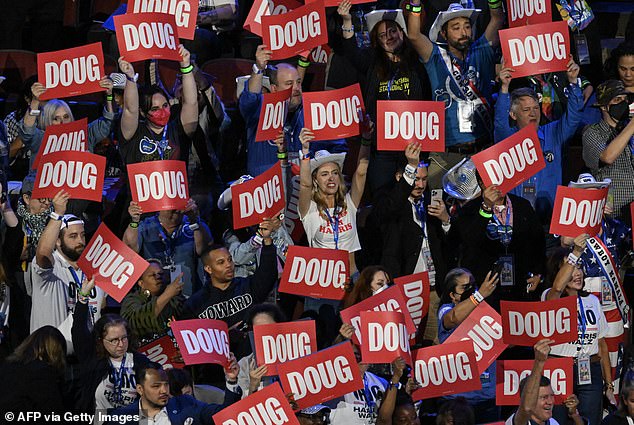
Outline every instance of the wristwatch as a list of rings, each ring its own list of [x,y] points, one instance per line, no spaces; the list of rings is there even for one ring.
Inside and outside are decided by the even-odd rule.
[[[252,69],[252,73],[256,75],[259,75],[263,73],[264,69],[260,69],[257,65],[258,64],[253,64]]]
[[[61,221],[63,217],[63,215],[60,215],[53,211],[52,210],[49,214],[49,216],[52,220]]]
[[[199,230],[200,227],[198,223],[193,223],[188,225],[189,230],[194,231]]]

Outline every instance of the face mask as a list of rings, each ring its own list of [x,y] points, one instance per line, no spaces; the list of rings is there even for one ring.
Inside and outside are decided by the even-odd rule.
[[[610,105],[608,108],[608,113],[614,120],[618,122],[627,119],[629,115],[629,105],[625,100],[616,104]]]
[[[169,107],[167,107],[148,113],[147,117],[149,121],[157,126],[164,127],[169,121],[170,115],[170,111]]]
[[[375,291],[372,292],[372,295],[374,295],[378,294],[383,291],[387,289],[388,289],[388,285],[386,284],[380,288]]]

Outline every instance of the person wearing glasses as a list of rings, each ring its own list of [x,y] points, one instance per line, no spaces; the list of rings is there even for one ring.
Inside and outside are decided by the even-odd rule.
[[[462,267],[466,268],[472,272],[476,281],[483,281],[493,265],[499,270],[500,288],[492,294],[487,301],[493,308],[499,311],[499,300],[519,301],[532,298],[535,290],[540,283],[545,261],[545,239],[540,220],[528,201],[511,193],[503,194],[498,185],[485,186],[479,174],[475,174],[483,196],[476,198],[465,204],[456,218],[452,222],[448,237],[448,246]]]
[[[80,363],[80,374],[79,381],[81,390],[76,406],[81,412],[93,413],[97,410],[122,407],[130,404],[136,400],[137,396],[136,382],[134,368],[150,361],[143,355],[133,350],[130,339],[132,334],[128,322],[117,314],[106,314],[95,322],[91,332],[89,328],[92,324],[88,310],[87,297],[80,297],[73,316],[72,337],[76,355]],[[89,293],[94,287],[94,278],[89,280],[84,279],[80,293]]]
[[[166,284],[165,279],[166,275],[160,260],[153,258],[147,260],[149,264],[137,283],[137,288],[128,293],[121,304],[121,316],[126,319],[142,345],[166,334],[168,330],[168,322],[170,318],[179,315],[185,300],[182,294],[184,284],[181,280],[182,276],[177,276],[171,283]]]

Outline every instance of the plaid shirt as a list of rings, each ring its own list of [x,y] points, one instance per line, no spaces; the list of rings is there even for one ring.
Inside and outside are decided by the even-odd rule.
[[[4,120],[4,123],[6,127],[7,133],[8,142],[10,145],[18,135],[19,123],[20,120],[16,118],[16,111],[13,111],[7,115]]]
[[[612,183],[610,190],[614,196],[614,217],[629,223],[629,205],[634,199],[634,137],[630,140],[628,145],[610,166],[600,160],[601,155],[608,145],[620,132],[608,125],[604,120],[591,126],[583,134],[583,158],[585,163],[590,169],[593,176],[598,180],[611,179]]]

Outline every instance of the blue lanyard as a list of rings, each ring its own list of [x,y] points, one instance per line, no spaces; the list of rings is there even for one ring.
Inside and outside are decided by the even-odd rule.
[[[579,306],[581,318],[581,324],[582,332],[581,345],[583,346],[585,338],[586,329],[586,325],[587,319],[586,319],[584,307],[583,302],[580,295],[577,295],[578,297]]]
[[[158,149],[161,160],[163,160],[165,151],[168,145],[168,141],[166,135],[168,127],[168,125],[167,124],[164,128],[161,141],[158,144]]]
[[[364,392],[366,403],[371,410],[373,411],[375,410],[376,402],[375,403],[373,396],[372,398],[371,390],[368,385],[367,376],[367,372],[363,374]]]
[[[172,246],[174,238],[180,228],[174,231],[171,236],[168,237],[163,228],[163,227],[158,218],[158,216],[155,216],[156,220],[158,224],[159,232],[159,236],[165,247],[164,254],[165,259],[169,264],[173,264],[174,262],[172,254],[173,254],[173,248]]]
[[[127,354],[124,354],[119,370],[116,369],[111,360],[110,364],[112,369],[112,373],[114,382],[114,399],[115,403],[122,403],[123,399],[123,393],[122,389],[123,385],[123,376],[125,372],[125,365]]]
[[[78,289],[79,290],[81,290],[82,283],[85,276],[82,270],[82,276],[81,280],[72,266],[69,266],[69,269],[75,282]]]
[[[334,218],[329,215],[328,209],[323,210],[327,216],[329,222],[333,231],[333,236],[335,245],[335,249],[338,249],[339,231],[339,215],[337,212],[337,207],[335,207],[333,212]]]

